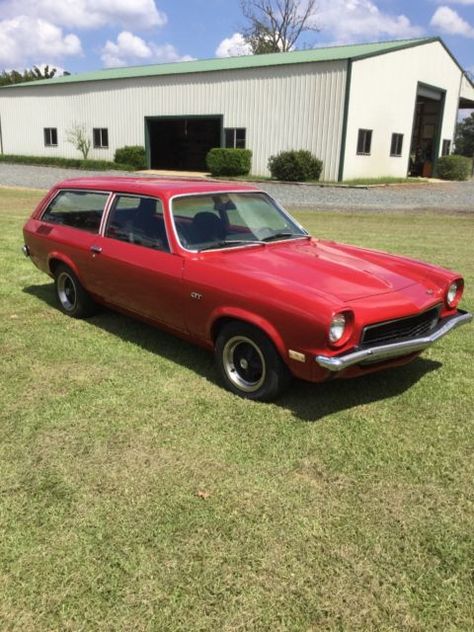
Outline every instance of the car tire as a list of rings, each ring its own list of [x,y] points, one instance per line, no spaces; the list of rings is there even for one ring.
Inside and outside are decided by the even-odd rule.
[[[59,264],[54,272],[55,282],[55,289],[58,306],[63,313],[74,318],[83,318],[92,315],[96,310],[96,305],[89,295],[83,287],[75,273],[66,264]]]
[[[279,397],[291,381],[291,373],[271,341],[260,329],[243,322],[233,321],[223,326],[218,335],[215,344],[215,353],[216,363],[220,378],[225,387],[232,392],[240,396],[251,400],[269,402]]]

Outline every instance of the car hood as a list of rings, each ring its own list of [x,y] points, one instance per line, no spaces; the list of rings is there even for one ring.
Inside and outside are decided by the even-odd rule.
[[[348,302],[377,295],[401,290],[419,282],[427,288],[435,287],[419,263],[384,253],[321,240],[296,241],[268,244],[265,248],[259,247],[239,251],[235,250],[232,257],[227,257],[230,251],[220,252],[217,258],[219,267],[236,266],[239,272],[252,278],[266,279],[272,284],[281,284],[308,292],[333,296],[344,302]]]

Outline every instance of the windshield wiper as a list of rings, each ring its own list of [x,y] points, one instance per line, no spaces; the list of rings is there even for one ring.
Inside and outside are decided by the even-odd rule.
[[[224,240],[213,244],[207,247],[200,249],[199,252],[201,252],[216,249],[224,248],[234,246],[252,244],[262,244],[261,240],[247,240],[241,239],[243,240]]]
[[[278,232],[274,234],[264,238],[260,241],[264,242],[268,242],[280,239],[291,238],[299,238],[306,237],[306,235],[302,234],[298,234],[287,232]]]

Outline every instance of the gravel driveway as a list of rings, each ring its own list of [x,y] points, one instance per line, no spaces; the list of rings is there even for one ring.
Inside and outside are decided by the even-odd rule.
[[[329,210],[360,210],[383,211],[387,210],[410,211],[414,210],[427,211],[474,212],[474,179],[468,182],[396,185],[382,187],[360,188],[326,187],[299,185],[261,184],[261,187],[286,206],[312,209]]]
[[[474,179],[468,182],[442,183],[435,183],[423,185],[403,185],[383,187],[365,188],[325,187],[310,185],[279,184],[266,182],[255,184],[260,188],[264,189],[286,206],[311,209],[332,210],[399,210],[403,211],[414,210],[448,211],[455,212],[474,212]],[[35,166],[6,164],[0,163],[0,185],[32,188],[49,189],[54,183],[67,178],[107,175],[131,175],[125,172],[98,172]]]

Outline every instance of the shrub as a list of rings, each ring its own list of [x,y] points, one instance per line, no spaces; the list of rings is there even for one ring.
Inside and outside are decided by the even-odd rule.
[[[436,164],[436,171],[435,175],[440,178],[446,180],[468,180],[471,176],[473,163],[472,159],[459,155],[447,155],[439,158]]]
[[[68,159],[68,158],[42,156],[32,156],[12,155],[2,154],[0,157],[0,162],[19,164],[35,165],[50,166],[88,170],[97,170],[99,171],[112,170],[135,171],[135,166],[127,164],[118,164],[110,161],[98,160]]]
[[[209,170],[213,176],[239,176],[246,175],[250,172],[252,154],[251,150],[245,149],[223,148],[213,148],[208,153],[206,157],[206,163]]]
[[[276,155],[269,158],[268,164],[272,177],[279,180],[288,181],[295,181],[318,180],[321,174],[323,163],[306,150],[292,150],[290,151],[283,151]]]
[[[132,165],[138,170],[147,168],[145,148],[142,146],[124,146],[116,150],[114,156],[114,160],[116,163]]]

